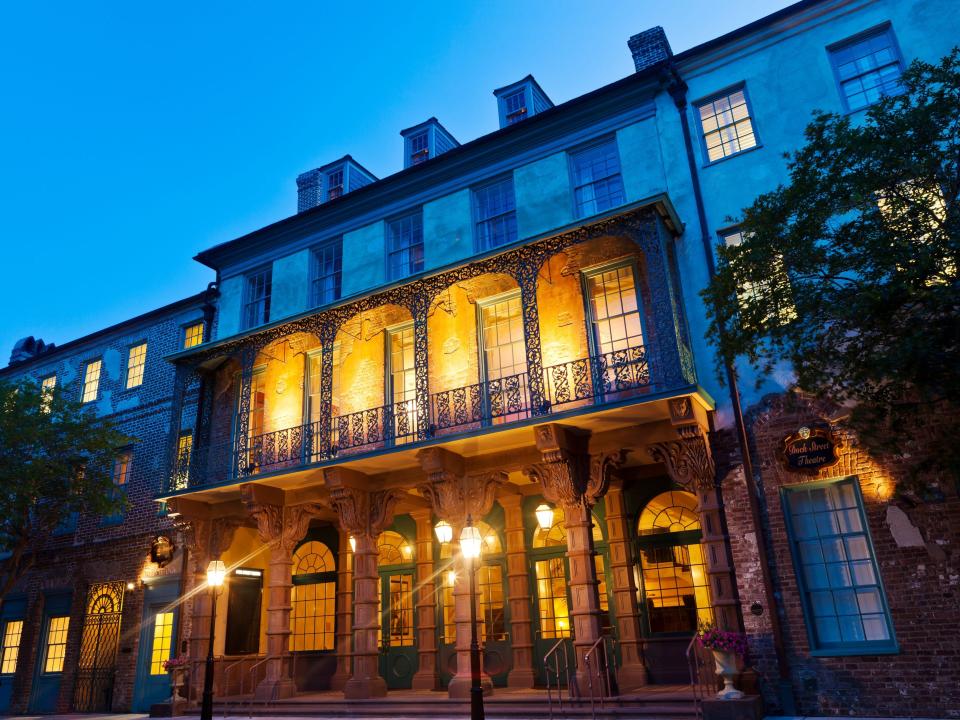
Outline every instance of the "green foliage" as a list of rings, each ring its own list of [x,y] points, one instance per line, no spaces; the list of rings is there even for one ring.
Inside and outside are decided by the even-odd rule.
[[[119,448],[129,443],[129,439],[115,429],[109,420],[98,418],[92,408],[67,398],[58,389],[46,394],[36,383],[29,381],[14,383],[0,381],[0,552],[10,553],[0,564],[0,600],[33,562],[42,545],[56,527],[69,521],[73,513],[107,515],[122,509],[125,499],[113,484],[113,464]]]
[[[703,292],[711,318],[710,337],[720,350],[721,361],[744,355],[763,377],[784,359],[792,363],[800,389],[851,407],[851,422],[868,448],[877,453],[907,455],[917,473],[960,475],[960,443],[956,443],[960,370],[960,48],[933,65],[915,61],[902,78],[903,92],[875,104],[863,118],[817,112],[806,131],[806,145],[788,157],[789,183],[758,197],[739,221],[746,238],[740,246],[720,249],[721,266],[715,279]]]

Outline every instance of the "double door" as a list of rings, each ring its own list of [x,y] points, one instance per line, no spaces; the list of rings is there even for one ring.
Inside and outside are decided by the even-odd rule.
[[[389,689],[410,689],[418,664],[414,618],[414,596],[415,578],[413,568],[398,570],[382,570],[380,574],[380,675],[384,678]]]

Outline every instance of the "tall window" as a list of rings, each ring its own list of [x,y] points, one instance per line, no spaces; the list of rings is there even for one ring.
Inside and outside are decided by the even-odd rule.
[[[56,388],[57,375],[50,375],[50,376],[43,378],[41,382],[41,401],[44,412],[49,410],[51,400]]]
[[[184,337],[183,348],[186,349],[202,344],[204,335],[204,322],[199,322],[188,326],[184,330]]]
[[[392,330],[387,333],[389,360],[386,404],[390,405],[393,417],[393,438],[397,443],[409,440],[416,430],[416,375],[414,353],[414,331],[411,325]]]
[[[314,539],[299,546],[293,554],[293,585],[291,597],[292,608],[290,646],[291,651],[335,650],[335,624],[336,566],[333,554],[325,544]]]
[[[341,197],[344,192],[344,172],[342,168],[327,173],[327,199],[332,200]]]
[[[643,578],[644,612],[647,625],[651,633],[694,633],[699,623],[712,621],[712,613],[704,559],[700,541],[701,536],[696,497],[689,493],[680,491],[669,491],[657,495],[647,503],[640,515],[638,526],[641,571]]]
[[[586,217],[623,204],[625,198],[618,152],[615,139],[611,138],[575,152],[571,154],[574,186],[574,194],[577,217]]]
[[[127,366],[126,387],[128,389],[142,385],[143,380],[147,348],[147,343],[141,343],[129,349]]]
[[[757,141],[753,126],[745,86],[735,91],[718,96],[697,105],[708,160],[712,162],[757,146]]]
[[[829,52],[835,75],[846,109],[852,112],[872,105],[884,96],[896,94],[903,90],[899,79],[903,71],[892,30],[889,26],[830,47]]]
[[[313,307],[329,304],[341,298],[342,260],[342,251],[343,243],[342,238],[337,238],[312,249],[312,268],[311,301]]]
[[[642,326],[635,277],[634,266],[630,263],[589,274],[585,277],[593,338],[597,354],[603,355],[627,349],[641,347],[643,343]]]
[[[49,617],[48,623],[44,662],[44,673],[57,673],[62,672],[65,658],[68,632],[70,620],[69,616]]]
[[[322,370],[322,351],[313,351],[307,355],[307,390],[306,421],[311,423],[320,421]],[[340,345],[335,343],[333,350],[331,416],[336,417],[339,413],[339,399],[341,370]]]
[[[513,176],[510,176],[476,189],[475,194],[477,240],[480,249],[488,249],[511,243],[517,240],[517,227]]]
[[[82,392],[82,403],[91,402],[97,399],[102,364],[102,360],[95,360],[88,363],[85,368],[84,378]]]
[[[165,661],[171,657],[173,638],[174,612],[161,612],[154,617],[154,629],[150,660],[150,675],[163,675],[167,673],[163,666]]]
[[[423,270],[424,264],[424,250],[422,220],[422,213],[418,211],[389,222],[387,226],[388,257],[388,279],[393,280],[400,279]]]
[[[812,651],[822,655],[863,654],[873,652],[896,652],[897,645],[863,509],[857,477],[783,489],[788,533]]]
[[[255,472],[258,468],[262,457],[265,411],[265,376],[262,367],[259,371],[255,371],[251,383],[250,409],[248,419],[248,461],[251,471]]]
[[[429,159],[429,141],[428,130],[409,137],[410,157],[410,165],[417,165]]]
[[[23,620],[12,620],[7,622],[4,628],[2,642],[2,648],[0,648],[0,674],[9,675],[15,673],[16,669],[23,627]]]
[[[527,110],[525,96],[525,90],[521,89],[503,98],[506,119],[508,125],[513,124],[527,118]]]
[[[176,464],[174,476],[173,489],[178,490],[187,489],[189,482],[189,471],[191,462],[192,450],[192,432],[187,431],[180,434],[178,438]]]
[[[130,470],[132,463],[132,452],[128,450],[122,452],[117,455],[114,462],[113,477],[114,485],[120,488],[124,487],[128,484]]]
[[[269,266],[250,273],[246,277],[244,320],[245,328],[250,328],[270,322],[270,306],[272,287],[272,270]]]
[[[497,422],[511,422],[519,418],[528,409],[527,364],[521,300],[519,291],[496,301],[480,304],[480,316],[484,379],[487,383],[485,398],[487,405],[483,413]]]

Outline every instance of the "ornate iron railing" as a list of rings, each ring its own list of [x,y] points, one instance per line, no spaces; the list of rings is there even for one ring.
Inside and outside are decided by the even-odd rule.
[[[443,430],[462,429],[466,426],[481,426],[501,422],[510,422],[528,417],[530,413],[528,374],[526,372],[431,394],[431,405],[432,431],[441,435]]]
[[[447,435],[468,432],[487,426],[513,423],[533,416],[530,376],[525,372],[431,394],[426,428],[417,411],[417,402],[410,400],[332,417],[327,433],[319,421],[251,436],[241,449],[234,440],[226,439],[205,447],[201,444],[186,449],[175,457],[167,491],[176,492],[193,487],[219,484],[260,473],[302,466]],[[545,367],[543,373],[546,406],[542,415],[575,409],[579,406],[597,406],[628,400],[648,392],[655,386],[646,347],[637,346]]]

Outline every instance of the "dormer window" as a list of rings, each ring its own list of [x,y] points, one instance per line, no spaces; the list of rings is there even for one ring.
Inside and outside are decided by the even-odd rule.
[[[524,79],[494,91],[498,104],[500,127],[504,128],[517,123],[553,107],[553,103],[546,95],[532,75],[528,75]]]
[[[526,91],[520,90],[504,97],[503,101],[505,106],[505,116],[507,124],[513,124],[522,120],[527,116]]]
[[[427,130],[410,137],[410,150],[409,165],[415,165],[420,164],[429,158],[429,138]]]
[[[344,172],[342,167],[327,174],[327,200],[332,200],[341,197],[344,192]]]

